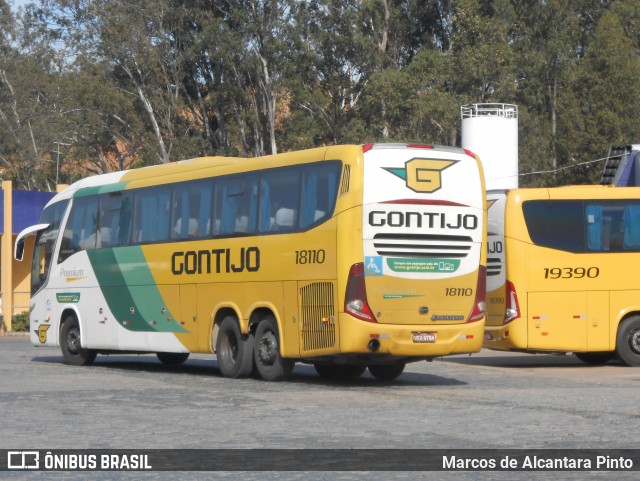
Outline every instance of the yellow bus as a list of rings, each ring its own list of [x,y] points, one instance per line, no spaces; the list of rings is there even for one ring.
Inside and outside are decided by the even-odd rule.
[[[585,363],[603,363],[617,355],[624,364],[640,366],[640,283],[637,279],[636,264],[640,258],[640,188],[603,186],[572,186],[551,188],[517,189],[505,192],[488,191],[488,284],[487,289],[488,315],[484,346],[489,349],[534,352],[572,352]]]
[[[313,364],[322,377],[357,377],[367,369],[378,379],[393,379],[401,374],[406,363],[450,354],[478,352],[481,348],[485,316],[486,209],[482,172],[477,157],[462,149],[425,145],[377,144],[325,147],[258,158],[202,158],[91,177],[69,186],[45,207],[39,224],[24,230],[16,239],[16,258],[20,258],[26,236],[36,234],[32,267],[31,340],[35,346],[60,346],[66,362],[77,365],[90,364],[99,353],[154,352],[163,363],[180,364],[192,353],[215,353],[223,376],[247,377],[256,371],[265,380],[285,380],[297,361]]]

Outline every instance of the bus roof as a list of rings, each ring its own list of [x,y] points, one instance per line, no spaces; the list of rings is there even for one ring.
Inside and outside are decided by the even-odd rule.
[[[172,181],[181,181],[207,177],[218,174],[226,174],[236,172],[244,172],[267,167],[277,167],[302,163],[312,160],[322,160],[336,155],[338,151],[358,149],[360,153],[373,149],[432,149],[438,151],[465,153],[464,149],[438,145],[400,143],[383,143],[381,144],[362,144],[327,146],[304,150],[250,158],[217,156],[199,157],[185,160],[104,174],[96,175],[82,179],[74,183],[56,195],[47,205],[78,195],[80,190],[87,190],[82,195],[100,192],[113,192],[131,188],[163,184],[166,177],[171,177]]]
[[[623,199],[636,198],[640,199],[640,187],[618,187],[611,185],[574,185],[572,186],[566,186],[543,188],[524,188],[512,189],[507,192],[509,198],[519,202],[530,200],[552,199],[557,200],[578,200],[601,199]]]

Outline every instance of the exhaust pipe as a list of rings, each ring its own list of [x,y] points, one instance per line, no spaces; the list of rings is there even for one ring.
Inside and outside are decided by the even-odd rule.
[[[380,346],[380,341],[377,339],[372,339],[368,344],[368,349],[372,352],[376,352],[379,350]]]

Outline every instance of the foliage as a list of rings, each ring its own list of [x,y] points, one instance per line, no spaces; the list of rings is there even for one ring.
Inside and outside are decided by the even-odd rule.
[[[28,332],[30,324],[29,315],[29,311],[24,312],[20,313],[13,316],[12,330],[16,332]]]
[[[16,13],[0,0],[0,161],[3,179],[13,179],[17,188],[54,190],[56,183],[67,183],[87,175],[205,155],[254,156],[321,145],[350,142],[397,141],[460,144],[460,104],[502,102],[519,104],[520,172],[550,171],[541,175],[522,175],[520,185],[548,185],[597,181],[603,163],[580,164],[605,156],[609,146],[639,141],[640,126],[635,120],[639,97],[640,7],[636,0],[195,0],[40,0]]]

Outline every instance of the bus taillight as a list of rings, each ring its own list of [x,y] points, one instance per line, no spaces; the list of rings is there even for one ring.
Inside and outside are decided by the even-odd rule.
[[[469,323],[481,320],[486,314],[486,266],[479,266],[478,278],[473,310],[466,322]]]
[[[369,322],[377,322],[368,304],[366,293],[364,270],[364,263],[358,263],[351,266],[347,285],[345,299],[345,311],[357,318]]]
[[[507,280],[505,284],[506,296],[506,304],[505,315],[504,319],[503,324],[506,324],[520,317],[520,312],[517,294],[513,283]]]

